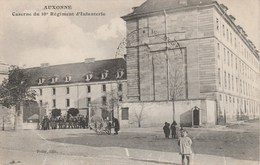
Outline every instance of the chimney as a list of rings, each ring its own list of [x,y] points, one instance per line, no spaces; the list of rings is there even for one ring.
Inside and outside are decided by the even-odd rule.
[[[187,0],[179,0],[179,4],[182,5],[187,5]]]
[[[233,15],[229,15],[229,18],[234,22],[236,19]]]
[[[49,65],[49,63],[41,63],[41,68],[48,67]]]
[[[220,4],[220,6],[224,11],[225,13],[228,9],[228,7],[223,4]]]
[[[95,58],[86,58],[84,62],[87,63],[91,63],[95,62]]]
[[[132,7],[133,12],[136,8],[139,8],[137,7]]]

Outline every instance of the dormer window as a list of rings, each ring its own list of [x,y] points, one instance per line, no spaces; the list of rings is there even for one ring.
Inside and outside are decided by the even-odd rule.
[[[104,71],[101,76],[101,79],[106,79],[108,75],[108,70],[104,70]]]
[[[93,75],[94,74],[90,73],[86,75],[85,79],[86,81],[90,81],[92,79]]]
[[[51,78],[51,83],[56,83],[58,81],[58,77],[56,76],[55,76]]]
[[[117,73],[116,78],[121,78],[124,74],[124,70],[122,69],[118,70]]]
[[[69,75],[68,74],[65,78],[65,82],[70,82],[71,80],[71,76]]]
[[[39,78],[38,81],[39,86],[40,84],[44,83],[45,79],[43,78]]]

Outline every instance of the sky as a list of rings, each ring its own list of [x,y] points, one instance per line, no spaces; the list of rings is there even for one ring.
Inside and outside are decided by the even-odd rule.
[[[0,60],[12,65],[18,65],[22,67],[29,67],[40,66],[41,63],[50,63],[50,65],[79,62],[83,62],[85,58],[95,58],[98,60],[103,59],[114,58],[119,44],[123,41],[126,31],[125,23],[120,17],[131,12],[133,7],[138,6],[146,0],[36,0],[0,0]],[[228,13],[236,17],[236,23],[242,26],[248,35],[257,47],[259,46],[258,24],[259,18],[258,0],[230,0],[219,0],[220,3],[224,3],[229,8]],[[68,17],[64,16],[59,17],[55,16],[12,16],[12,12],[19,13],[25,13],[44,12],[44,5],[71,5],[73,10],[56,10],[56,12],[100,12],[105,13],[105,16],[72,16]]]

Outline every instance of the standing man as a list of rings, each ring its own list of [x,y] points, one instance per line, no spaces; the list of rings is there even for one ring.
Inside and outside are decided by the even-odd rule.
[[[120,130],[120,127],[118,119],[117,119],[113,117],[114,127],[114,131],[115,131],[114,135],[117,135],[119,130]]]

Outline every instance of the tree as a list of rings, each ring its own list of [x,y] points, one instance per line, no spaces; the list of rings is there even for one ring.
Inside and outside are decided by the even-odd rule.
[[[72,115],[73,117],[78,115],[79,114],[79,110],[75,108],[70,108],[68,111],[68,115]]]
[[[137,111],[135,108],[134,112],[135,110],[134,117],[134,122],[136,122],[137,123],[139,128],[142,126],[142,122],[145,118],[145,114],[144,113],[145,107],[143,102],[140,102],[140,109],[139,107]]]
[[[53,109],[52,112],[51,112],[53,117],[55,118],[59,116],[61,116],[61,109]]]
[[[30,89],[32,83],[31,80],[31,75],[30,75],[23,70],[16,66],[11,66],[9,71],[8,74],[8,79],[5,79],[0,87],[0,100],[3,106],[7,107],[8,108],[13,108],[15,109],[14,122],[14,129],[16,129],[17,123],[17,116],[19,116],[21,112],[20,109],[21,105],[26,102],[33,101],[35,100],[36,92]]]
[[[169,85],[170,93],[169,91],[171,102],[172,100],[173,116],[173,121],[175,121],[175,101],[181,97],[183,96],[184,81],[183,66],[182,67],[183,62],[181,61],[183,57],[181,56],[180,58],[181,52],[179,56],[179,54],[175,57],[174,58],[173,62],[170,69],[171,70],[169,73]]]

